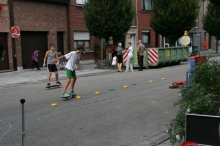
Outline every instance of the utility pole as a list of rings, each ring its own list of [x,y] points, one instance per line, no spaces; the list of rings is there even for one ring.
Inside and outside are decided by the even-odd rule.
[[[13,39],[11,35],[12,49],[13,63],[14,71],[17,71],[17,65],[16,52],[15,39],[14,37]],[[11,29],[14,25],[14,18],[13,3],[15,1],[11,0],[8,0],[9,7],[10,21],[10,27]]]

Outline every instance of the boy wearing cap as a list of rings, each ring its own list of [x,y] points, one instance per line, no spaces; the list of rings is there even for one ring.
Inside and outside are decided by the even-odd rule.
[[[67,76],[67,80],[64,86],[61,96],[63,98],[69,97],[69,94],[76,95],[78,94],[74,91],[74,89],[75,83],[77,78],[76,77],[75,65],[77,62],[77,70],[81,67],[79,65],[80,55],[83,51],[84,50],[84,46],[80,45],[78,46],[76,51],[73,51],[67,54],[57,58],[58,59],[53,59],[53,62],[56,62],[58,60],[63,59],[63,58],[68,60],[68,61],[65,67],[66,69]],[[71,83],[70,91],[68,95],[66,92],[66,91],[70,83]],[[72,83],[71,81],[72,79]]]

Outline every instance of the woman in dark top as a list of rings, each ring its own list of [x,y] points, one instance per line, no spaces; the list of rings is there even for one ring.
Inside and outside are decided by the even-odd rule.
[[[122,72],[121,67],[122,69],[122,60],[123,62],[122,57],[122,45],[123,44],[119,43],[117,49],[116,50],[117,60],[118,72]]]

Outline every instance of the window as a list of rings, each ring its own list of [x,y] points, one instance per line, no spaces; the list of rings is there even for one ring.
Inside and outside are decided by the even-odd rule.
[[[153,1],[151,0],[141,0],[143,1],[142,6],[142,10],[145,11],[152,11],[153,7]]]
[[[90,36],[89,32],[74,32],[74,50],[76,50],[78,45],[83,45],[85,47],[85,51],[90,51],[91,50],[90,47]]]
[[[150,44],[150,31],[148,30],[143,30],[142,33],[142,43],[145,44]]]
[[[82,5],[88,0],[76,0],[76,5]]]

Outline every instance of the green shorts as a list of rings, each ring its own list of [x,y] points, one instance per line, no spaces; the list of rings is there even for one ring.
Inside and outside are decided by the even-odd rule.
[[[66,68],[67,78],[75,78],[76,77],[76,73],[75,70],[73,71]]]

